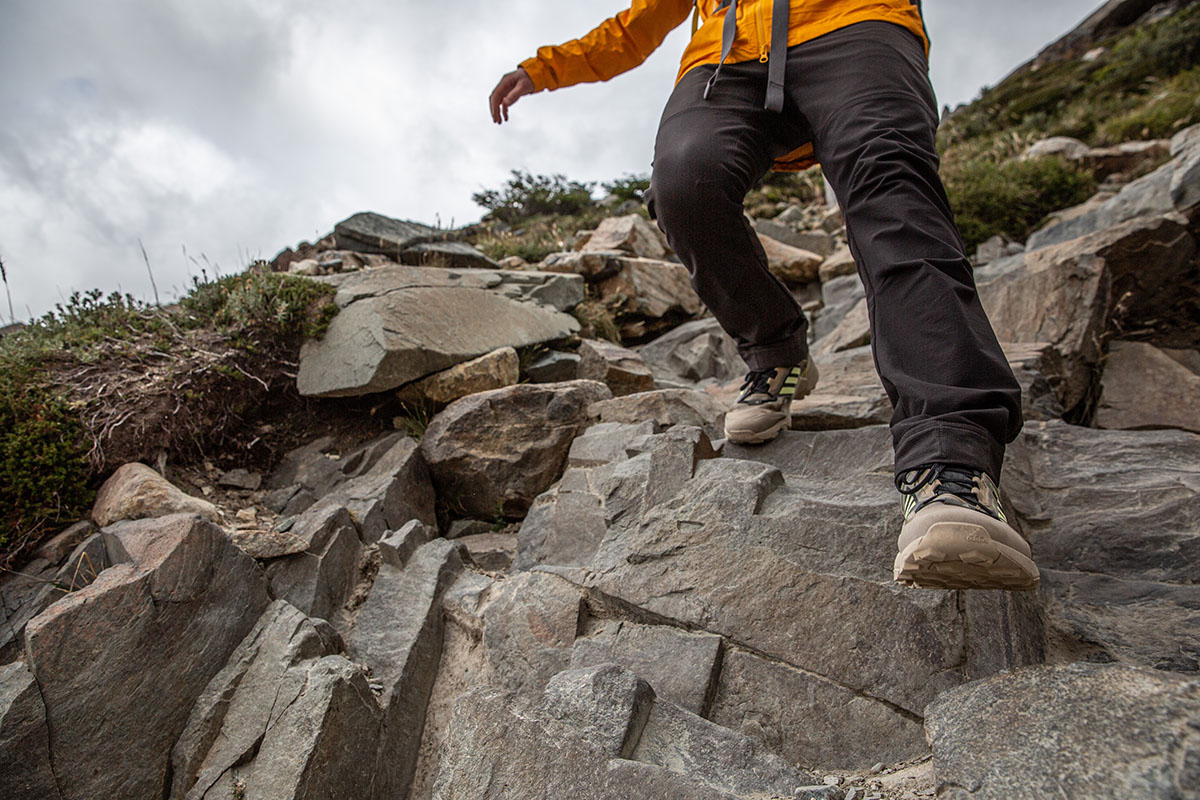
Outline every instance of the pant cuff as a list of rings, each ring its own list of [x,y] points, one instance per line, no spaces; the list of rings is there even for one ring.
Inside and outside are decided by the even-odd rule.
[[[998,484],[1004,456],[1004,445],[996,440],[985,431],[968,425],[942,422],[933,422],[928,425],[909,430],[900,441],[895,442],[895,473],[897,486],[903,473],[931,463],[943,463],[983,471]]]
[[[782,366],[794,366],[804,361],[809,355],[807,343],[801,340],[792,340],[766,345],[757,345],[750,347],[739,347],[739,354],[751,370],[759,370],[770,369]]]

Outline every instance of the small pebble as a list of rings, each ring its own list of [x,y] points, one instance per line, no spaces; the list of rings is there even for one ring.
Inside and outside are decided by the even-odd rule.
[[[244,521],[252,521],[256,519],[257,515],[257,509],[253,507],[249,507],[241,509],[236,512],[236,519]]]
[[[878,774],[883,771],[884,765],[881,761],[872,766],[870,770],[870,774]]]
[[[842,784],[842,778],[838,776],[834,776],[826,776],[822,779],[824,785],[831,786],[836,786]]]
[[[860,800],[860,793],[858,788],[850,788],[846,794],[844,800]]]

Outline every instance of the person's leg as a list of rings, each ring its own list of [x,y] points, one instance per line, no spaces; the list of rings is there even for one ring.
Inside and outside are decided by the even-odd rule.
[[[875,364],[895,409],[892,420],[897,485],[905,498],[905,521],[899,540],[893,576],[902,583],[948,588],[1034,588],[1039,580],[1028,543],[1006,522],[996,490],[1005,446],[1021,429],[1020,390],[979,301],[971,272],[939,175],[935,140],[937,113],[922,46],[911,32],[885,22],[860,23],[788,51],[789,113],[803,118],[813,131],[815,152],[842,206],[849,239],[866,290]]]
[[[851,245],[866,289],[876,366],[895,409],[891,426],[895,447],[897,476],[929,463],[946,463],[979,469],[998,481],[1005,444],[1021,429],[1020,389],[979,302],[972,273],[939,176],[934,137],[938,120],[922,45],[911,32],[889,23],[869,22],[855,25],[789,50],[787,113],[802,116],[813,130],[816,155],[844,210]]]
[[[665,109],[656,139],[649,206],[671,245],[689,271],[695,291],[737,345],[740,354],[753,371],[801,363],[807,356],[807,320],[788,288],[769,272],[765,252],[743,212],[744,196],[769,168],[776,153],[771,150],[772,128],[778,124],[776,116],[764,110],[765,71],[757,64],[727,64],[707,101],[701,96],[712,67],[693,68],[677,85]]]

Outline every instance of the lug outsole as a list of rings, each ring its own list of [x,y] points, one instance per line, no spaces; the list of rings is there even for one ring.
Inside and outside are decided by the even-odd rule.
[[[925,534],[912,542],[897,555],[894,566],[894,579],[902,584],[921,588],[1034,590],[1039,585],[1039,572],[1033,561],[1013,548],[994,540],[983,526],[960,522],[942,522],[933,524]]]

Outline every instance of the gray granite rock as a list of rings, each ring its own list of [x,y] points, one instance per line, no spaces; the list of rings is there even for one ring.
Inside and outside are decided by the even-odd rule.
[[[602,422],[633,424],[648,420],[663,428],[676,425],[702,427],[713,439],[722,437],[726,407],[706,392],[689,389],[659,389],[596,402],[589,407],[589,416]]]
[[[1128,665],[1074,664],[1028,668],[973,683],[943,695],[927,709],[926,724],[933,750],[939,797],[961,800],[968,798],[1025,798],[1061,796],[1103,799],[1195,797],[1200,781],[1200,746],[1196,741],[1195,721],[1200,718],[1200,682]]]
[[[413,518],[429,525],[435,525],[435,494],[430,472],[418,442],[413,438],[396,435],[388,439],[369,462],[361,465],[360,473],[341,483],[321,499],[322,505],[340,505],[347,509],[358,528],[364,543],[376,542],[387,530],[395,530]]]
[[[333,230],[338,248],[355,252],[386,255],[399,262],[407,264],[424,264],[432,261],[439,266],[456,267],[495,268],[498,264],[477,250],[464,243],[453,241],[453,232],[409,221],[395,219],[371,212],[360,212],[338,223]]]
[[[578,587],[560,577],[542,572],[526,572],[496,583],[488,593],[487,603],[480,612],[483,628],[482,640],[489,669],[489,684],[527,696],[539,695],[550,678],[568,667],[581,613],[583,593]]]
[[[575,639],[570,664],[572,670],[604,664],[618,664],[647,682],[654,690],[655,695],[696,715],[707,717],[709,703],[722,660],[721,638],[712,634],[687,632],[671,626],[638,624],[621,620],[603,619],[593,620],[588,630]]]
[[[615,396],[623,396],[655,389],[654,377],[642,358],[637,352],[603,340],[584,339],[579,346],[580,360],[577,373],[579,379],[598,381],[607,385]]]
[[[332,619],[349,597],[354,585],[362,544],[349,512],[340,505],[323,503],[306,511],[297,521],[290,532],[310,541],[307,551],[273,561],[268,567],[266,573],[273,597],[284,599],[305,613],[323,619]]]
[[[50,751],[50,732],[47,725],[46,710],[38,687],[33,675],[22,661],[0,666],[0,765],[0,795],[10,800],[61,800],[62,796],[55,779]]]
[[[542,286],[573,283],[575,302],[582,298],[583,283],[580,278],[536,272],[474,271],[462,272],[433,268],[394,266],[321,278],[339,289],[335,299],[341,309],[321,341],[311,340],[302,347],[297,382],[303,395],[338,396],[366,394],[394,388],[505,346],[520,347],[563,338],[579,331],[578,321],[555,306],[545,305],[532,295]]]
[[[66,797],[160,797],[167,777],[171,749],[185,725],[191,705],[249,631],[268,604],[266,583],[255,561],[235,547],[219,528],[195,516],[180,515],[121,524],[106,529],[106,546],[117,565],[104,571],[93,584],[60,600],[27,625],[26,655],[39,687],[53,737],[52,755],[59,788]],[[110,769],[111,743],[117,741],[125,755],[121,769]]]
[[[441,538],[419,548],[402,570],[383,563],[347,640],[347,652],[355,661],[367,665],[373,679],[383,685],[380,700],[383,716],[373,774],[373,797],[397,797],[406,795],[412,780],[425,719],[426,708],[441,659],[442,645],[442,595],[462,567],[457,545]]]
[[[576,381],[554,384],[525,384],[473,395],[454,402],[430,421],[421,445],[441,501],[458,514],[489,518],[499,515],[514,517],[524,516],[535,497],[559,478],[571,441],[588,423],[588,406],[612,395],[608,387],[593,381]]]
[[[581,358],[578,354],[555,351],[549,351],[530,362],[525,371],[531,381],[535,383],[546,383],[575,380],[578,376],[578,371]]]
[[[1114,429],[1176,428],[1200,434],[1200,377],[1158,348],[1143,342],[1112,342],[1104,367],[1100,396],[1094,418],[1095,427]]]
[[[650,342],[636,348],[660,385],[667,387],[687,387],[708,379],[724,382],[744,375],[748,369],[738,354],[736,346],[732,340],[721,328],[715,319],[711,317],[684,323]]]
[[[204,797],[228,771],[253,760],[281,710],[293,704],[306,686],[307,674],[318,658],[336,654],[341,648],[341,639],[325,621],[311,619],[284,600],[273,601],[221,670],[209,683],[193,705],[188,721],[172,752],[171,798]]]

